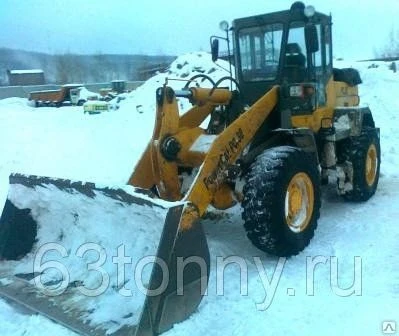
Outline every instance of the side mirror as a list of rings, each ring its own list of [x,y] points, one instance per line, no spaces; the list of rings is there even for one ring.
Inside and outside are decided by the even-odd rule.
[[[315,25],[311,23],[305,26],[305,37],[306,47],[308,52],[313,53],[319,51],[319,42],[317,29]]]
[[[219,40],[216,38],[214,38],[211,42],[211,47],[212,61],[215,62],[219,57]]]

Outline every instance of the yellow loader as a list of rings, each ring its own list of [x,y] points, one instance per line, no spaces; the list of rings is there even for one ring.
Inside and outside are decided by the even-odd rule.
[[[152,138],[128,181],[135,189],[122,188],[118,189],[96,187],[92,184],[40,177],[14,175],[10,176],[10,191],[0,222],[0,285],[0,294],[43,314],[82,334],[89,335],[153,335],[161,333],[186,318],[196,310],[205,291],[209,273],[209,251],[200,220],[210,205],[218,209],[226,209],[240,202],[245,230],[252,243],[266,253],[287,257],[298,254],[310,243],[316,229],[321,203],[321,184],[335,183],[339,194],[349,201],[366,201],[375,193],[379,179],[380,159],[379,131],[368,108],[359,106],[358,85],[362,82],[356,69],[333,69],[331,18],[300,2],[295,2],[289,10],[233,20],[231,30],[225,22],[222,26],[227,37],[211,37],[213,61],[219,58],[219,40],[233,41],[235,75],[222,78],[216,82],[204,74],[193,76],[181,90],[174,90],[166,83],[156,91],[156,119]],[[159,239],[159,244],[151,250],[159,262],[155,263],[145,283],[147,294],[137,309],[125,313],[120,320],[115,319],[100,323],[96,315],[89,315],[102,307],[94,304],[98,298],[75,300],[78,304],[65,304],[87,281],[83,277],[67,282],[62,293],[48,298],[35,283],[43,272],[26,272],[26,262],[32,262],[48,236],[61,242],[84,218],[95,219],[99,226],[115,227],[114,235],[121,241],[127,238],[129,252],[135,251],[135,244],[158,223],[154,220],[143,227],[139,217],[149,209],[156,211],[163,222],[159,235],[150,233],[148,240]],[[55,217],[67,227],[54,235],[41,233],[46,227],[59,225],[51,221]],[[189,99],[193,107],[180,117],[178,99]],[[79,197],[79,203],[70,208],[51,205],[62,196],[66,198],[62,205]],[[212,89],[192,85],[200,80],[212,81]],[[63,281],[48,275],[45,289]],[[166,274],[169,281],[162,291],[154,293],[163,283]],[[113,291],[118,294],[123,287],[114,285]],[[146,256],[150,251],[144,249],[137,258]],[[98,203],[104,213],[98,217]],[[132,237],[126,237],[128,230],[134,232]],[[207,119],[208,127],[200,127]],[[120,226],[122,209],[124,221]],[[221,84],[236,88],[230,90]]]

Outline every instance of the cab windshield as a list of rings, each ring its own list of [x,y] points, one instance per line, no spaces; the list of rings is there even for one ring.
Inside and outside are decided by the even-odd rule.
[[[276,78],[279,67],[280,54],[283,34],[283,24],[279,23],[275,23],[262,26],[246,28],[241,29],[239,32],[239,50],[241,62],[241,70],[244,81],[270,81]]]

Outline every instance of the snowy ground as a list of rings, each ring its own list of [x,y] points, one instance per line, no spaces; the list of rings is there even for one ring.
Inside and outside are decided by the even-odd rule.
[[[336,195],[333,187],[324,189],[322,210],[318,230],[309,247],[298,256],[285,261],[265,255],[252,246],[245,236],[238,207],[204,220],[211,256],[211,274],[208,293],[195,314],[169,331],[165,335],[289,335],[380,335],[383,321],[395,320],[399,325],[399,225],[399,131],[399,73],[393,73],[385,63],[375,63],[379,67],[369,67],[371,63],[357,63],[352,65],[361,71],[363,82],[360,93],[362,104],[369,105],[381,130],[382,159],[380,184],[376,194],[369,202],[362,204],[347,204]],[[27,106],[26,100],[14,98],[0,100],[0,201],[4,202],[7,192],[7,177],[10,172],[17,172],[98,182],[103,184],[120,185],[125,183],[151,135],[155,108],[155,89],[164,83],[164,74],[155,77],[131,94],[122,102],[119,110],[92,116],[84,115],[81,108],[73,107],[35,109]],[[73,335],[73,333],[39,316],[29,316],[0,299],[0,331],[3,336],[20,335]],[[225,74],[224,70],[214,66],[207,56],[195,54],[180,58],[172,65],[169,76],[183,78],[202,71],[216,79]],[[244,259],[248,272],[241,289],[249,293],[240,294],[240,274],[237,264],[226,267],[223,283],[216,270],[217,257],[239,256]],[[266,295],[263,267],[270,280],[279,281],[274,297],[273,282]],[[311,261],[321,261],[314,273],[310,272]],[[217,295],[217,284],[223,284],[224,295]],[[172,82],[172,87],[181,88],[182,82]],[[336,67],[344,67],[352,64],[336,63]],[[186,102],[180,102],[184,111],[188,106]],[[338,274],[334,274],[337,261],[339,266]],[[333,280],[338,280],[338,289]]]

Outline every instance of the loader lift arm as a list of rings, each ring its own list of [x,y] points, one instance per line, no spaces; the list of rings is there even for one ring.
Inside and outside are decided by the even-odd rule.
[[[182,200],[190,203],[182,217],[181,229],[190,229],[194,220],[202,216],[210,203],[220,208],[227,208],[232,202],[231,189],[225,185],[225,173],[227,168],[235,162],[244,149],[252,140],[256,132],[277,104],[279,87],[275,86],[240,116],[223,130],[215,139],[207,152],[195,152],[191,150],[193,144],[201,136],[206,136],[205,131],[198,126],[213,110],[216,105],[228,105],[232,98],[232,92],[226,89],[215,89],[191,88],[186,91],[176,91],[165,85],[157,90],[157,103],[156,122],[152,139],[130,178],[128,184],[147,189],[155,186],[161,198],[173,201]],[[178,174],[178,166],[199,167],[199,171],[186,195],[181,195]],[[187,97],[195,104],[184,116],[180,117],[176,97]]]

